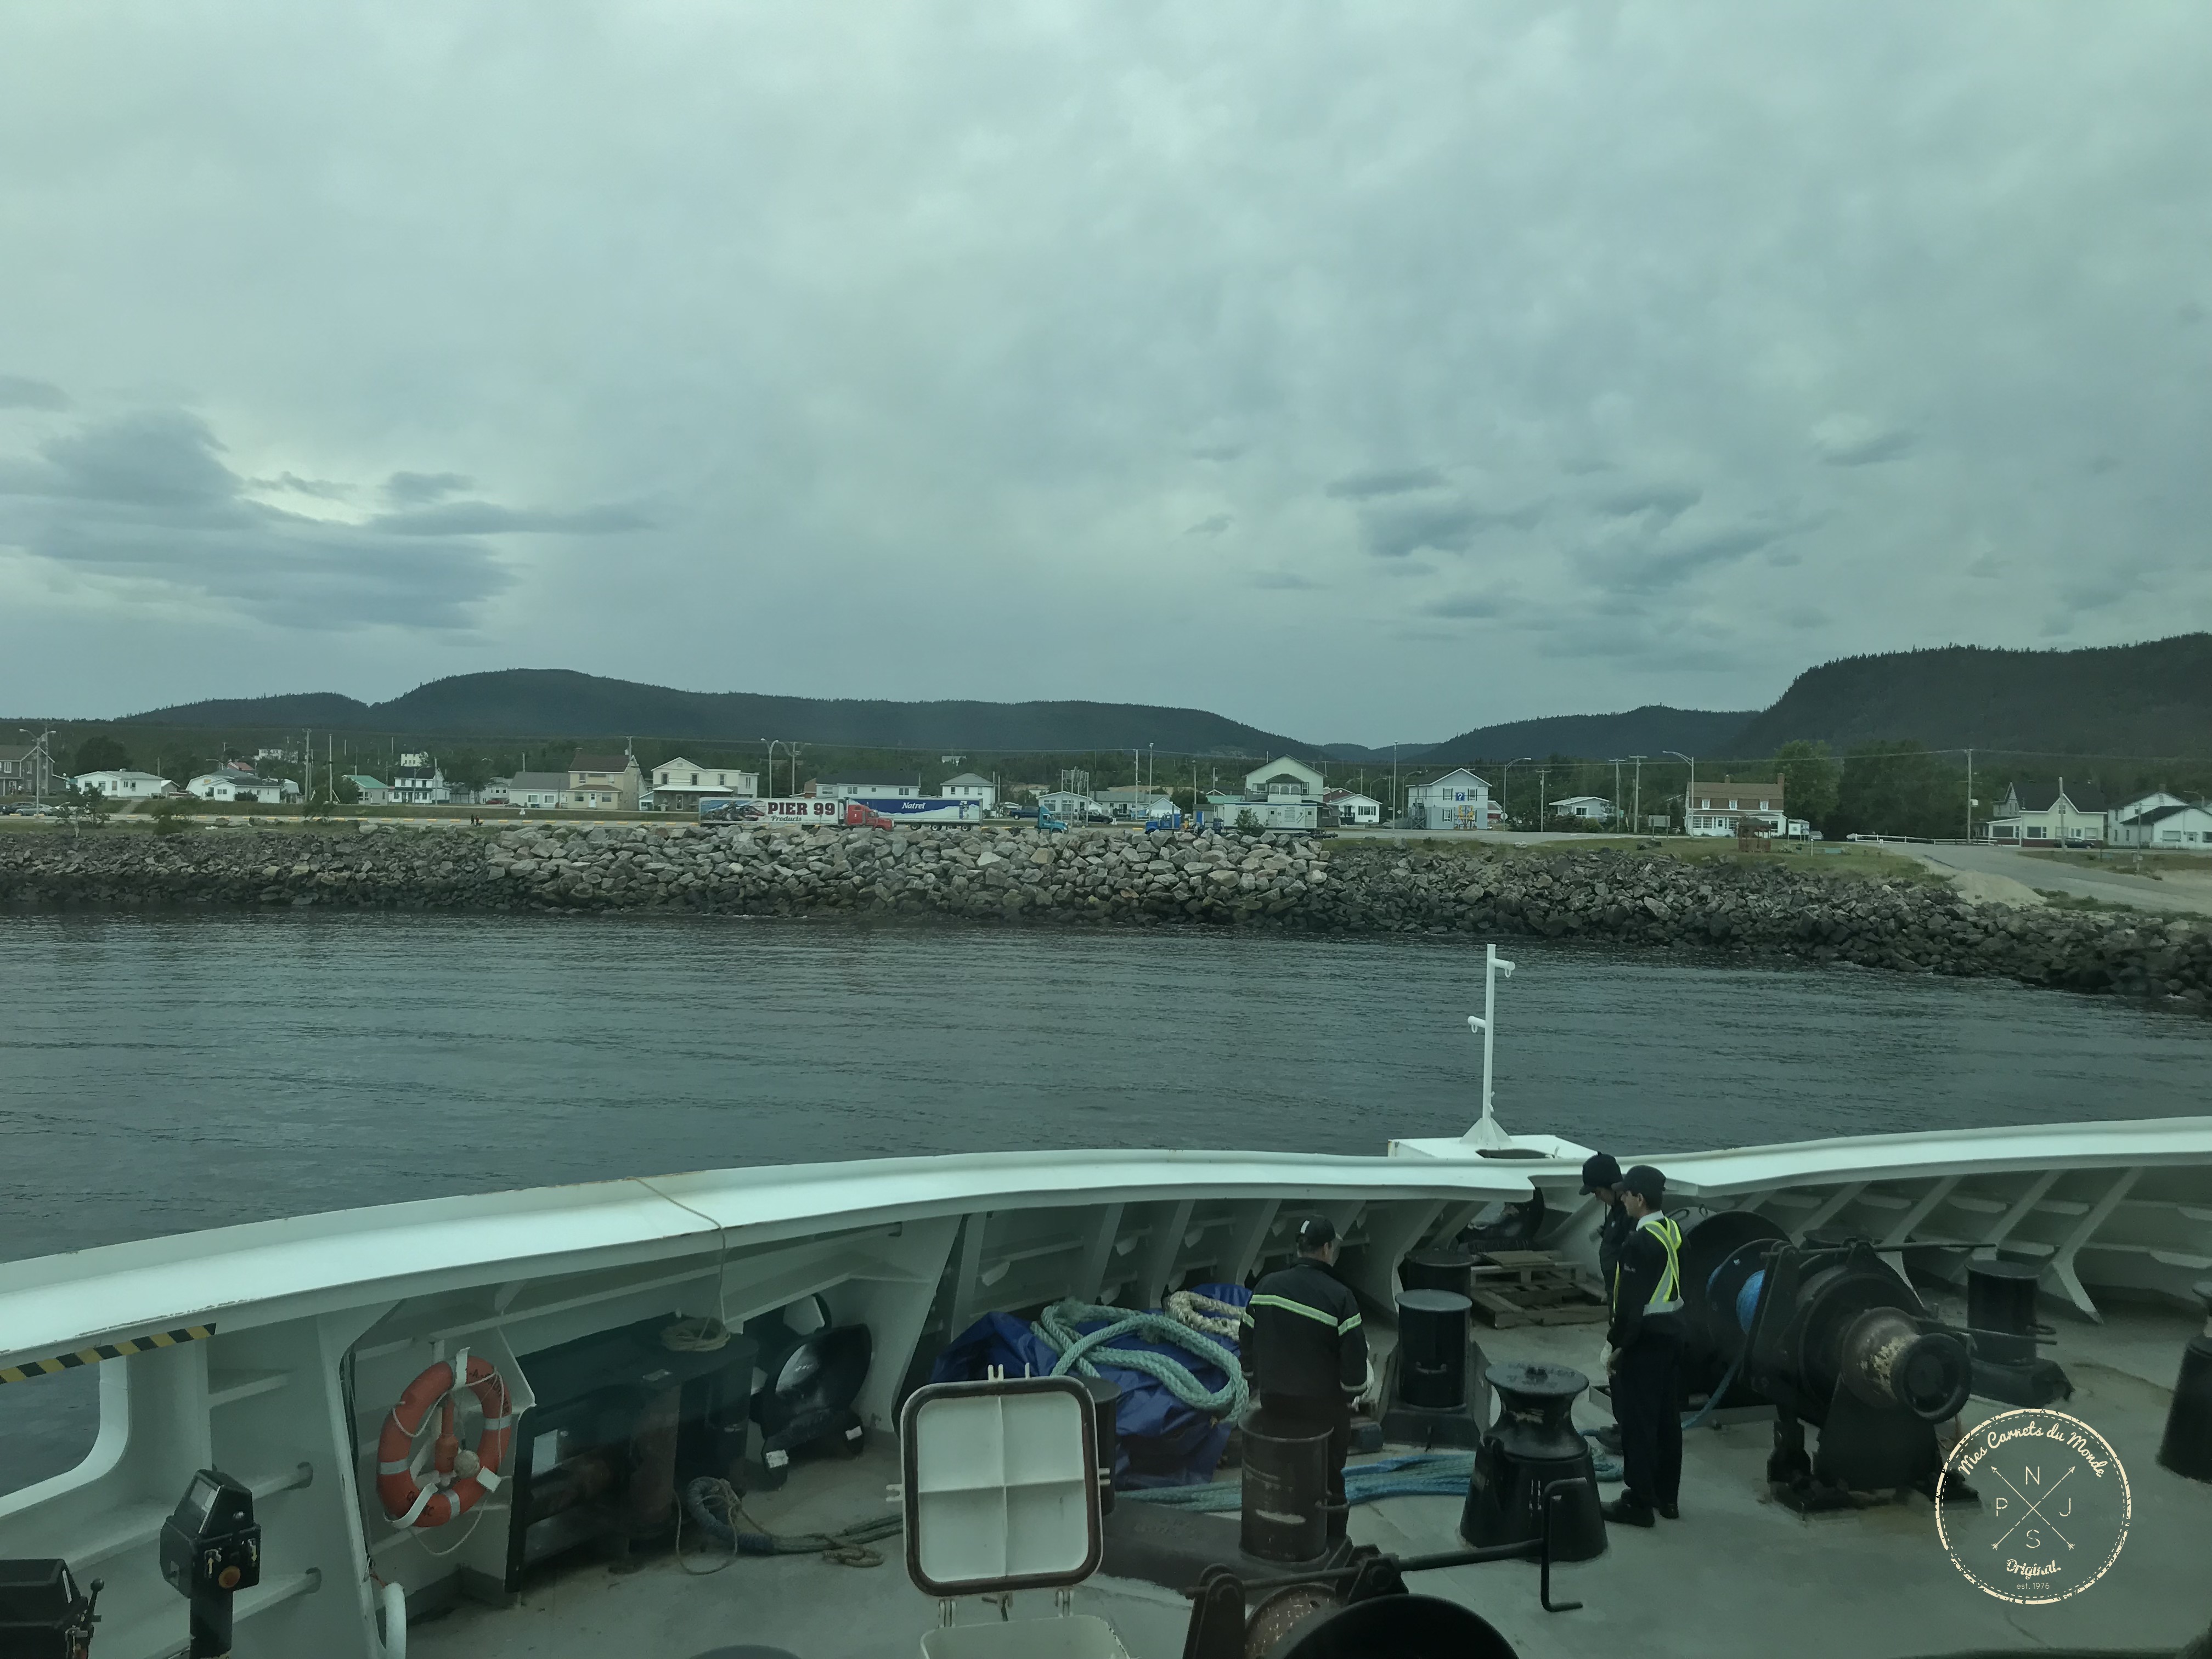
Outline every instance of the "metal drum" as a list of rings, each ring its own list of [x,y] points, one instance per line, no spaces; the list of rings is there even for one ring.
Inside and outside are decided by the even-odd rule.
[[[1401,1285],[1405,1291],[1440,1291],[1468,1297],[1471,1293],[1474,1257],[1467,1252],[1445,1248],[1415,1251],[1401,1260],[1399,1271]]]
[[[1444,1290],[1409,1289],[1398,1297],[1398,1396],[1406,1405],[1431,1410],[1455,1411],[1465,1406],[1468,1317],[1472,1304],[1467,1294]]]
[[[1262,1407],[1243,1423],[1243,1461],[1242,1480],[1242,1549],[1249,1556],[1273,1562],[1308,1563],[1322,1558],[1328,1549],[1328,1428],[1278,1421]]]
[[[1546,1490],[1553,1482],[1578,1477],[1587,1484],[1560,1497],[1553,1517],[1553,1559],[1571,1562],[1594,1558],[1607,1548],[1606,1526],[1600,1509],[1593,1459],[1571,1418],[1574,1401],[1589,1387],[1583,1373],[1565,1366],[1509,1362],[1491,1365],[1485,1376],[1498,1399],[1498,1418],[1479,1447],[1459,1529],[1464,1541],[1479,1547],[1527,1541],[1541,1536]]]

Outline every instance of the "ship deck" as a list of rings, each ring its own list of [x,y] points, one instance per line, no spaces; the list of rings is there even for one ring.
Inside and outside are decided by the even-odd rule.
[[[2056,1356],[2077,1389],[2069,1409],[2105,1434],[2128,1470],[2135,1516],[2127,1544],[2103,1581],[2070,1600],[2044,1608],[2006,1604],[1971,1586],[1945,1556],[1925,1501],[1806,1519],[1772,1501],[1763,1483],[1771,1431],[1763,1421],[1695,1430],[1686,1443],[1681,1521],[1644,1531],[1615,1527],[1603,1556],[1554,1570],[1554,1597],[1583,1601],[1580,1611],[1548,1614],[1537,1605],[1535,1566],[1514,1562],[1424,1573],[1413,1587],[1474,1607],[1530,1659],[1634,1651],[1654,1659],[1764,1659],[1783,1651],[1807,1659],[1901,1659],[2001,1650],[2169,1655],[2212,1621],[2212,1488],[2167,1473],[2154,1461],[2182,1349],[2197,1326],[2179,1311],[2121,1304],[2100,1324],[2058,1312]],[[936,1604],[908,1582],[895,1537],[874,1569],[843,1568],[807,1555],[719,1562],[714,1556],[663,1557],[631,1573],[582,1562],[536,1579],[511,1608],[463,1606],[410,1632],[410,1650],[422,1659],[592,1659],[610,1652],[678,1659],[781,1649],[800,1659],[908,1659],[937,1619]],[[780,1532],[821,1528],[884,1513],[886,1485],[897,1479],[894,1449],[881,1438],[857,1461],[799,1465],[787,1488],[747,1499],[754,1517]],[[1134,1659],[1175,1659],[1182,1653],[1188,1604],[1168,1589],[1098,1576],[1075,1592],[1075,1609],[1107,1619]],[[1351,1535],[1392,1552],[1426,1553],[1458,1547],[1456,1498],[1397,1498],[1354,1508]],[[1480,1332],[1486,1357],[1586,1364],[1598,1339],[1591,1326]],[[1014,1618],[1051,1618],[1051,1596],[1040,1592],[1014,1597]],[[959,1604],[960,1622],[998,1618],[996,1607],[973,1599]],[[1606,1421],[1604,1404],[1586,1395],[1577,1412],[1585,1427]],[[1965,1414],[1970,1425],[2007,1407],[1976,1399]],[[1224,1544],[1237,1538],[1233,1515],[1220,1520]]]

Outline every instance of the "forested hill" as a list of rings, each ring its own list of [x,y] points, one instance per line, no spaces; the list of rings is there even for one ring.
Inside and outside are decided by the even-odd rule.
[[[1514,759],[1523,755],[1540,759],[1555,754],[1601,759],[1638,754],[1656,757],[1672,749],[1689,754],[1735,753],[1740,733],[1756,716],[1755,711],[1723,712],[1681,709],[1652,704],[1621,714],[1547,717],[1478,728],[1421,750],[1419,758],[1423,765]]]
[[[511,737],[653,735],[659,738],[747,742],[772,738],[859,749],[942,748],[960,750],[1072,751],[1156,747],[1162,752],[1253,757],[1308,752],[1313,747],[1202,710],[1088,702],[994,702],[957,701],[908,702],[685,691],[558,670],[511,670],[447,678],[379,704],[329,693],[211,701],[154,710],[130,717],[130,724],[264,730],[310,727],[315,730]]]
[[[1957,647],[1844,659],[1806,671],[1772,707],[1750,721],[1733,747],[1741,756],[1765,755],[1793,738],[1820,738],[1839,749],[1870,740],[1913,739],[1936,749],[1972,747],[2008,750],[2144,757],[2203,757],[2212,751],[2212,634],[2199,633],[2126,646],[2049,652]]]

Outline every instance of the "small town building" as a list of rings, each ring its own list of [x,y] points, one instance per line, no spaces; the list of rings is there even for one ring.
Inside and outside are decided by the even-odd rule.
[[[1463,767],[1407,790],[1407,819],[1410,828],[1475,830],[1490,827],[1490,787],[1486,781]]]
[[[372,775],[362,774],[346,775],[346,780],[353,784],[359,793],[359,803],[364,805],[386,805],[391,798],[388,786]]]
[[[1097,791],[1092,799],[1118,821],[1145,819],[1158,803],[1171,799],[1167,792],[1148,787],[1116,787]]]
[[[2021,846],[2086,846],[2104,844],[2106,836],[2108,809],[2100,792],[2093,786],[2068,786],[2062,777],[2054,786],[2010,784],[1986,825],[1986,837],[1994,843]]]
[[[1223,829],[1313,830],[1320,827],[1321,803],[1285,795],[1267,798],[1230,798],[1207,807],[1207,820]]]
[[[703,799],[752,799],[758,795],[759,774],[734,768],[707,766],[678,756],[652,768],[651,785],[653,807],[659,811],[694,811]]]
[[[1305,800],[1319,805],[1327,793],[1324,779],[1319,770],[1287,757],[1267,762],[1245,775],[1243,799]]]
[[[2212,849],[2212,807],[2179,802],[2138,813],[2127,823],[2112,826],[2110,844],[2162,850]]]
[[[641,770],[633,754],[579,750],[571,757],[565,805],[583,810],[636,810],[645,787]]]
[[[2156,791],[2110,809],[2107,813],[2106,838],[2113,846],[2136,844],[2122,832],[2146,814],[2163,808],[2186,805],[2190,804],[2179,797],[2163,791]]]
[[[57,779],[45,748],[40,744],[0,744],[0,799],[33,799],[57,793]]]
[[[1067,791],[1046,791],[1037,796],[1039,812],[1069,823],[1087,823],[1093,814],[1105,815],[1106,809],[1098,802],[1087,796]]]
[[[570,775],[564,772],[523,771],[504,779],[493,779],[484,793],[487,803],[505,805],[525,809],[553,810],[567,806]]]
[[[902,782],[888,781],[881,772],[854,772],[823,775],[809,781],[803,792],[805,796],[838,800],[875,799],[897,799],[920,798],[921,791],[918,781],[911,779]]]
[[[1615,810],[1608,799],[1591,795],[1578,795],[1561,798],[1551,803],[1550,814],[1555,817],[1570,817],[1585,821],[1609,822],[1614,815]]]
[[[433,757],[424,751],[402,753],[386,792],[386,802],[398,805],[450,805],[454,793]]]
[[[1788,826],[1784,781],[1697,783],[1685,799],[1685,831],[1690,836],[1732,836],[1745,835],[1781,836]]]
[[[301,798],[301,786],[292,780],[267,777],[228,766],[219,770],[194,777],[185,786],[187,793],[201,799],[233,803],[276,804]]]
[[[167,778],[136,770],[118,769],[91,772],[76,775],[72,781],[77,789],[88,793],[95,791],[109,800],[151,799],[168,793],[173,787]]]
[[[994,809],[997,793],[989,780],[971,772],[959,774],[939,785],[938,793],[942,798],[976,801],[987,815]]]
[[[1325,822],[1331,812],[1334,813],[1334,824],[1341,826],[1376,826],[1382,822],[1382,805],[1380,802],[1362,793],[1343,789],[1326,791],[1323,801]]]

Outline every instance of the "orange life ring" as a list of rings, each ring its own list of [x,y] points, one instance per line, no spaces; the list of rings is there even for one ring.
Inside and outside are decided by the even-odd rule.
[[[482,1405],[484,1422],[475,1453],[477,1470],[456,1476],[459,1447],[453,1431],[452,1396],[457,1390],[453,1364],[442,1360],[427,1368],[405,1389],[383,1425],[378,1448],[378,1491],[388,1516],[403,1526],[440,1527],[466,1511],[501,1484],[499,1468],[507,1453],[514,1426],[507,1390],[494,1367],[482,1358],[465,1355],[465,1384]],[[434,1468],[441,1480],[427,1491],[416,1482],[413,1470],[414,1439],[424,1425],[432,1407],[443,1403],[443,1425],[434,1447]]]

